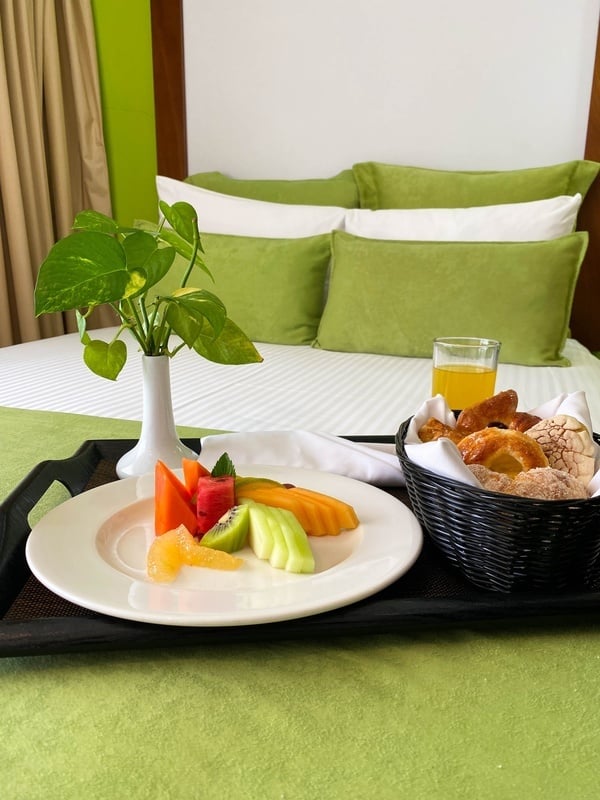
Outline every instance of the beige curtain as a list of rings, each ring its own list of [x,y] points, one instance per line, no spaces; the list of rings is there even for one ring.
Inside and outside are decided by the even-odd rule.
[[[33,295],[37,271],[52,244],[70,231],[76,212],[89,208],[111,215],[108,172],[103,135],[99,82],[91,0],[0,0],[0,346],[52,336],[76,329],[72,313],[34,317]],[[95,311],[97,326],[116,323],[111,311],[103,309]]]

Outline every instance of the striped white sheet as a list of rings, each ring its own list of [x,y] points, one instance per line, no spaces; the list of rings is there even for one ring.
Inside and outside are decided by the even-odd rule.
[[[430,360],[322,351],[310,347],[258,344],[264,363],[231,367],[209,363],[188,351],[181,351],[171,362],[172,392],[176,423],[214,430],[268,430],[301,429],[338,434],[372,435],[391,434],[430,394]],[[141,368],[135,345],[131,345],[128,363],[115,383],[96,377],[85,367],[77,333],[0,349],[0,405],[126,419],[142,419]],[[514,388],[520,396],[520,409],[527,410],[563,392],[585,390],[595,430],[600,430],[600,361],[576,340],[568,340],[564,354],[573,362],[571,367],[528,367],[500,364],[496,389]],[[110,339],[111,330],[97,332],[103,338]]]

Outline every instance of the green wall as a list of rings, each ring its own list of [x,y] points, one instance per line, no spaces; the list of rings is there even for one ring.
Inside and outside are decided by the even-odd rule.
[[[130,225],[136,219],[157,220],[157,200],[155,186],[157,167],[153,86],[150,0],[91,0],[95,22],[104,123],[104,132],[110,178],[113,215],[122,225]]]

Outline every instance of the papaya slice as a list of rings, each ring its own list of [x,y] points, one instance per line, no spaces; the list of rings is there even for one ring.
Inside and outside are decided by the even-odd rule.
[[[155,466],[155,482],[154,519],[156,535],[161,535],[183,524],[192,535],[196,533],[196,516],[195,509],[191,504],[189,494],[185,486],[177,477],[160,459]]]
[[[197,491],[198,479],[203,476],[206,476],[210,474],[209,470],[201,464],[198,460],[187,458],[183,458],[182,463],[184,483],[189,493],[190,497],[193,501]]]

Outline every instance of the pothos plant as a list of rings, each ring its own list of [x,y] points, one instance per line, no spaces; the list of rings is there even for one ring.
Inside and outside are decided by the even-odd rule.
[[[187,346],[208,360],[223,364],[242,364],[260,362],[262,358],[250,340],[228,316],[223,302],[209,290],[187,286],[195,265],[212,279],[210,271],[204,261],[196,211],[189,203],[179,202],[170,206],[162,201],[159,205],[163,220],[157,225],[147,222],[136,222],[132,228],[120,227],[114,219],[95,211],[83,211],[75,217],[73,232],[53,245],[39,270],[34,295],[36,316],[46,313],[75,310],[85,363],[94,373],[114,381],[127,361],[127,346],[120,337],[127,330],[133,335],[142,353],[148,356],[175,356],[180,349]],[[120,318],[120,326],[111,342],[92,338],[87,331],[87,322],[92,310],[103,304],[109,304]],[[165,294],[150,291],[171,271],[176,254],[183,256],[188,262],[178,288]]]

